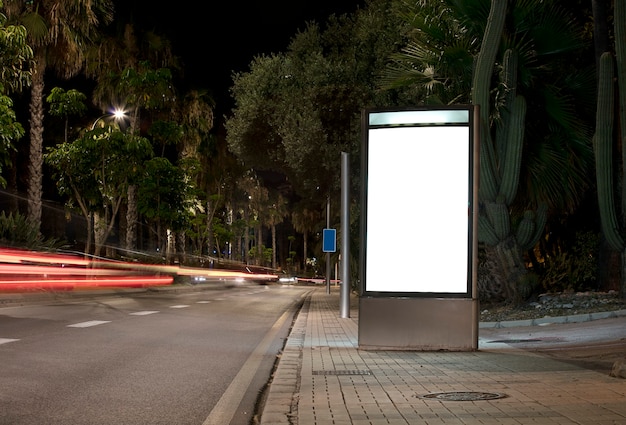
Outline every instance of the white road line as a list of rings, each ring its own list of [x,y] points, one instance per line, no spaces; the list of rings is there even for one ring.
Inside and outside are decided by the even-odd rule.
[[[172,305],[174,306],[170,306],[170,308],[177,309],[182,308],[186,308],[190,306],[188,305]]]
[[[251,354],[227,389],[224,393],[202,425],[222,425],[230,423],[242,399],[261,363],[263,357],[267,352],[273,341],[276,337],[282,326],[289,316],[289,312],[285,312],[274,324],[268,333]]]
[[[20,340],[18,339],[2,338],[0,338],[0,344],[2,344],[18,341]]]
[[[140,311],[136,312],[130,313],[130,315],[135,315],[140,316],[154,314],[160,312],[158,311]]]
[[[198,304],[206,304],[210,303],[210,301],[197,301]]]
[[[99,325],[107,323],[110,323],[110,321],[106,321],[92,320],[93,321],[88,321],[74,324],[66,326],[68,327],[85,328]]]

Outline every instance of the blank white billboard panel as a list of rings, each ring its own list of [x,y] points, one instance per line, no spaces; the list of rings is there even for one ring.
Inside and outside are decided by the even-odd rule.
[[[472,154],[473,150],[470,107],[449,109],[384,112],[367,112],[365,118],[368,126],[365,137],[364,153],[365,201],[364,206],[365,226],[363,233],[365,245],[362,268],[363,291],[370,295],[378,293],[419,294],[469,296],[471,291],[471,246]]]

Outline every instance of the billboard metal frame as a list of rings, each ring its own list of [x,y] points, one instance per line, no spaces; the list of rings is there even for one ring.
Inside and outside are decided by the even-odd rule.
[[[362,113],[362,203],[360,277],[362,295],[372,296],[435,297],[472,297],[473,293],[475,222],[475,208],[477,191],[476,148],[474,121],[474,105],[461,105],[435,108],[387,109],[367,110]],[[453,277],[458,279],[464,276],[464,281],[443,285],[436,279],[443,279],[456,266],[448,262],[449,253],[432,250],[426,243],[444,250],[451,240],[466,245],[457,250],[458,255],[450,260],[464,263]],[[456,191],[454,203],[456,228],[450,228],[448,215],[436,207],[450,197],[450,191]],[[380,205],[379,199],[371,201],[370,185],[380,187],[387,205]],[[374,208],[389,209],[388,220],[378,214],[375,219],[368,213]],[[390,168],[371,176],[369,169],[376,160],[380,166]],[[375,158],[369,158],[374,136],[377,144],[385,146],[376,148]],[[442,154],[446,157],[414,158],[421,152],[435,155]],[[444,178],[449,175],[449,181],[433,181],[433,172]],[[466,160],[466,177],[457,173]],[[410,139],[402,141],[397,139],[397,134],[407,134]],[[428,194],[420,193],[419,182],[425,182],[421,187]],[[461,145],[466,152],[454,152]],[[381,153],[388,151],[388,158],[381,158]],[[434,138],[429,140],[419,139],[423,135]],[[431,163],[434,169],[421,170]],[[456,163],[451,161],[452,155],[457,153]],[[403,206],[411,211],[397,211]],[[415,199],[399,200],[402,196]],[[397,249],[405,249],[404,253],[398,253]],[[458,134],[467,139],[458,140]],[[465,234],[459,234],[459,230],[466,230]],[[400,232],[401,227],[406,227],[406,231]],[[425,269],[434,266],[434,271]],[[456,186],[455,178],[461,182]],[[424,235],[432,230],[432,235]]]
[[[362,196],[359,278],[359,345],[360,349],[474,351],[478,346],[479,303],[477,297],[479,137],[479,105],[457,105],[453,106],[365,110],[362,114],[361,186]]]

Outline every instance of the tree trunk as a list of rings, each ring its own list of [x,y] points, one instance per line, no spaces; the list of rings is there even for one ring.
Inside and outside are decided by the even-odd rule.
[[[272,268],[275,269],[277,268],[276,251],[277,247],[276,240],[276,227],[273,223],[271,227],[272,245]]]
[[[158,217],[155,224],[156,231],[155,229],[157,251],[161,253],[166,259],[167,257],[167,238],[163,237],[163,230],[161,222]],[[165,240],[165,244],[163,241]]]
[[[107,218],[101,213],[97,212],[93,214],[94,220],[94,256],[97,257],[101,255],[102,248],[105,243],[106,236],[107,232]]]
[[[172,264],[176,252],[175,235],[170,229],[166,229],[166,246],[165,250],[166,262],[168,264]]]
[[[307,242],[308,236],[308,231],[304,229],[303,236],[303,262],[302,267],[303,265],[303,269],[306,273],[307,268],[308,250],[308,246]]]
[[[176,254],[178,259],[178,263],[181,265],[186,264],[186,236],[184,231],[180,230],[175,233]]]
[[[213,216],[212,205],[210,200],[207,200],[207,210],[206,208],[207,220],[206,224],[207,228],[206,230],[207,238],[207,245],[208,255],[212,257],[215,248],[213,232],[212,228]]]
[[[127,195],[126,227],[126,248],[128,251],[132,251],[136,250],[137,244],[137,223],[138,219],[137,200],[137,185],[129,185]]]
[[[497,269],[501,275],[501,280],[499,283],[496,275],[492,275],[493,283],[501,285],[501,295],[506,302],[516,303],[520,302],[525,296],[527,291],[520,286],[524,284],[523,277],[528,273],[525,267],[519,246],[513,236],[509,236],[494,246],[485,245],[486,256],[496,263]],[[495,290],[490,296],[496,296]]]
[[[484,303],[499,302],[505,301],[504,288],[506,286],[501,271],[499,261],[496,260],[495,247],[481,244],[478,254],[478,268],[477,277],[478,297],[480,301]]]
[[[262,226],[259,221],[259,224],[257,228],[256,247],[256,265],[264,265],[263,244]]]
[[[244,219],[246,224],[244,229],[243,254],[244,258],[243,259],[245,264],[249,264],[250,237],[249,236],[250,228],[247,223],[248,223],[248,215],[247,211],[245,212],[244,213]]]
[[[85,246],[85,254],[89,254],[91,250],[91,246],[93,238],[94,230],[94,216],[93,212],[89,212],[86,216],[87,230]]]
[[[39,230],[41,226],[42,209],[43,165],[43,134],[44,128],[43,121],[44,117],[43,108],[44,75],[46,64],[44,52],[39,51],[36,56],[36,66],[32,76],[32,80],[30,106],[30,138],[28,172],[29,172],[27,192],[28,202],[28,218],[32,225]]]

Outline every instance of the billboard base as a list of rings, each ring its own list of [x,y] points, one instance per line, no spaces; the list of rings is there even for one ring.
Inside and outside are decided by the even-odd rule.
[[[359,349],[368,350],[445,351],[476,351],[478,347],[478,330],[479,300],[469,298],[414,298],[374,297],[361,296],[359,300],[358,339]]]

